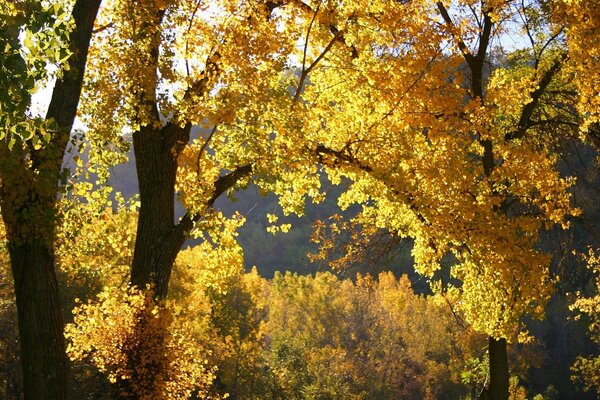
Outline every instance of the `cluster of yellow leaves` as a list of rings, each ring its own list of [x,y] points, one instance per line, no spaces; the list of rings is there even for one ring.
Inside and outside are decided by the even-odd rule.
[[[459,326],[446,300],[415,295],[407,277],[396,278],[390,273],[383,273],[376,277],[357,275],[355,284],[349,280],[339,280],[330,273],[318,273],[313,277],[288,273],[283,275],[277,273],[270,286],[268,319],[266,325],[270,346],[269,365],[282,386],[281,390],[287,398],[302,398],[302,393],[310,393],[315,397],[359,399],[377,398],[436,399],[443,393],[447,395],[453,383],[459,382],[461,373],[467,359],[480,357],[484,337]]]
[[[199,125],[203,130],[189,143],[177,143],[171,151],[178,157],[177,193],[191,214],[205,217],[195,226],[195,235],[224,223],[221,215],[206,211],[218,179],[242,166],[252,165],[252,178],[263,190],[277,193],[284,212],[301,214],[307,197],[321,201],[320,172],[328,173],[332,182],[348,179],[353,183],[340,199],[342,208],[358,202],[364,205],[363,216],[372,226],[416,239],[413,253],[417,270],[430,277],[440,268],[440,259],[451,252],[459,261],[451,273],[463,283],[462,307],[469,322],[492,336],[512,336],[524,314],[539,316],[551,292],[547,256],[534,249],[541,227],[567,226],[566,218],[577,213],[571,208],[568,190],[572,182],[560,178],[548,147],[526,137],[515,141],[504,138],[518,128],[520,116],[556,55],[551,52],[539,64],[495,71],[482,89],[485,99],[473,98],[464,69],[466,50],[475,54],[482,22],[464,10],[473,9],[476,14],[493,9],[494,35],[502,31],[515,12],[505,1],[460,1],[453,10],[454,24],[442,23],[437,3],[425,0],[407,2],[359,1],[260,2],[252,4],[226,0],[204,3],[188,0],[158,2],[155,8],[118,0],[103,3],[91,52],[83,104],[92,140],[99,149],[119,145],[122,133],[132,132],[140,136],[170,124],[183,126]],[[495,159],[493,172],[484,170],[482,141],[490,141]],[[274,231],[288,230],[287,224],[270,228]],[[235,188],[243,187],[250,178],[243,178]]]
[[[343,272],[349,267],[363,262],[372,240],[380,231],[378,228],[371,224],[360,225],[361,215],[359,215],[350,221],[345,221],[342,216],[336,214],[330,217],[326,222],[318,220],[314,222],[313,226],[314,230],[310,241],[318,246],[318,251],[315,253],[309,253],[308,257],[311,262],[321,262],[326,261],[329,267],[339,272]],[[381,252],[389,251],[390,248],[376,249]],[[341,254],[338,258],[333,259],[332,254]]]
[[[584,129],[588,128],[589,124],[600,122],[600,73],[600,46],[597,39],[600,34],[600,11],[597,4],[594,0],[560,0],[552,3],[555,8],[555,22],[560,25],[566,25],[569,53],[569,67],[572,73],[579,92],[579,110],[585,121]]]
[[[128,276],[133,250],[137,217],[134,199],[127,204],[117,195],[114,201],[110,200],[111,189],[105,188],[93,191],[90,185],[84,183],[74,185],[71,198],[61,199],[61,209],[64,217],[58,233],[59,242],[58,255],[70,291],[86,297],[95,292],[100,284],[106,286],[96,298],[83,305],[76,298],[73,323],[67,326],[66,335],[70,342],[68,351],[72,359],[91,363],[124,391],[133,391],[142,398],[187,398],[192,391],[202,397],[207,395],[216,369],[208,367],[236,354],[234,348],[236,341],[232,335],[219,336],[210,321],[213,314],[214,297],[226,297],[234,282],[252,280],[243,275],[243,253],[236,241],[237,230],[245,220],[239,215],[227,218],[218,212],[198,224],[203,240],[200,244],[180,253],[174,269],[173,287],[167,302],[158,304],[152,300],[152,292],[123,288]],[[260,348],[256,339],[246,340],[242,345]],[[117,206],[118,212],[111,212],[111,206]]]
[[[114,202],[110,199],[112,192],[111,187],[92,188],[91,184],[82,182],[74,185],[69,197],[62,198],[59,206],[61,219],[56,234],[56,253],[61,273],[66,279],[67,287],[72,289],[76,287],[82,290],[99,290],[104,286],[117,287],[126,282],[133,255],[137,217],[133,200],[127,203],[116,193]]]
[[[214,247],[205,242],[199,245],[181,252],[176,261],[169,297],[172,308],[190,323],[189,329],[193,338],[211,350],[209,364],[218,366],[217,375],[220,383],[235,394],[243,392],[245,388],[250,391],[246,395],[263,390],[255,387],[262,385],[262,377],[260,367],[264,347],[262,326],[263,310],[267,301],[264,297],[263,288],[267,283],[255,270],[250,273],[244,273],[241,249],[236,245],[229,249],[218,245]],[[214,389],[223,391],[222,387]]]
[[[93,301],[80,305],[73,310],[74,322],[66,326],[65,335],[69,342],[67,350],[69,357],[73,360],[91,359],[93,364],[124,392],[142,399],[187,399],[193,392],[202,398],[207,392],[214,378],[214,369],[207,366],[209,353],[194,341],[190,334],[190,327],[188,323],[172,313],[164,304],[157,304],[152,295],[152,290],[107,288]]]
[[[203,213],[207,201],[212,197],[213,185],[217,178],[243,165],[253,164],[253,173],[264,190],[272,190],[283,196],[285,211],[301,211],[305,195],[319,197],[317,167],[305,165],[306,155],[297,153],[306,146],[302,134],[288,126],[297,125],[290,111],[292,102],[288,91],[297,81],[289,67],[290,60],[298,57],[297,43],[308,27],[312,16],[309,9],[318,5],[293,1],[274,4],[270,2],[244,3],[228,0],[222,0],[205,3],[194,1],[163,1],[155,8],[118,0],[103,2],[96,24],[97,32],[91,45],[81,109],[83,121],[89,126],[88,136],[93,146],[90,156],[91,163],[102,176],[106,176],[105,166],[122,160],[113,152],[125,148],[124,135],[141,131],[145,125],[158,130],[167,123],[187,127],[195,124],[204,130],[198,135],[192,130],[192,139],[182,152],[173,148],[173,155],[178,158],[177,193],[192,215]],[[294,132],[294,136],[275,134],[282,131]],[[242,179],[237,186],[244,186],[248,180]],[[318,18],[325,18],[329,14],[321,12]]]
[[[198,245],[180,252],[176,261],[178,271],[188,277],[189,282],[181,281],[180,284],[188,288],[189,292],[193,293],[194,288],[200,288],[205,291],[209,290],[218,293],[224,293],[227,289],[222,285],[233,277],[237,277],[243,270],[244,266],[243,253],[239,245],[234,241],[231,243],[224,243],[217,240],[215,247],[207,241],[204,241]]]

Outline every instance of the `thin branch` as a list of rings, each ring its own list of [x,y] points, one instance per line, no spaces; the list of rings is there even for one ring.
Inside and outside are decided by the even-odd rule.
[[[505,141],[510,141],[522,138],[531,125],[531,119],[541,97],[557,72],[559,71],[562,66],[563,61],[566,59],[567,53],[561,55],[545,73],[540,81],[536,90],[532,93],[530,102],[523,107],[520,119],[516,130],[505,135]]]
[[[450,301],[445,294],[445,293],[442,292],[442,296],[446,302],[451,312],[454,317],[457,324],[460,328],[465,329],[466,325],[464,321],[457,313],[454,308],[454,307]]]
[[[425,68],[421,71],[419,75],[404,92],[400,97],[388,111],[383,115],[381,119],[376,122],[380,122],[390,117],[395,111],[402,101],[406,96],[417,84],[425,75],[429,67],[434,60],[439,56],[440,52],[437,52],[428,62]],[[368,129],[367,131],[371,131],[377,123],[374,122]]]
[[[468,6],[476,21],[479,28],[482,29],[482,24],[478,14],[473,6],[474,5],[469,4]]]
[[[308,75],[312,70],[324,57],[330,50],[335,42],[339,40],[343,33],[343,31],[338,31],[337,33],[328,44],[323,51],[313,62],[307,69],[302,72],[296,93],[295,93],[293,102],[296,103],[298,100],[304,86],[305,81]]]
[[[234,170],[220,177],[215,181],[213,186],[214,188],[213,195],[206,203],[207,208],[213,207],[215,201],[224,193],[231,188],[240,180],[250,175],[253,169],[253,164],[247,164],[238,167]],[[188,211],[180,220],[178,224],[172,230],[171,234],[177,236],[184,235],[193,228],[193,224],[201,219],[202,214],[192,214]]]
[[[197,178],[200,174],[200,162],[203,155],[208,145],[217,129],[218,125],[216,124],[215,124],[209,134],[207,138],[202,145],[199,151],[197,158]]]
[[[97,34],[105,30],[112,28],[115,25],[113,24],[115,23],[111,22],[107,24],[97,28],[93,30],[92,29],[92,34]]]
[[[207,89],[209,80],[212,76],[216,76],[220,71],[218,63],[220,56],[219,52],[216,49],[207,59],[202,78],[193,83],[186,91],[183,97],[183,101],[187,101],[193,92],[199,95],[203,95]]]
[[[492,9],[484,10],[484,23],[483,30],[480,36],[480,40],[478,49],[477,53],[475,57],[479,63],[483,66],[483,62],[487,53],[487,49],[490,41],[493,22],[491,16]]]
[[[189,60],[188,61],[189,39],[189,34],[191,30],[194,19],[202,1],[203,0],[197,0],[196,4],[191,16],[186,34],[185,55],[184,57],[185,59],[186,75],[189,80],[190,75]]]
[[[334,156],[336,159],[335,163],[341,161],[347,164],[355,165],[361,170],[365,172],[370,173],[374,170],[368,165],[363,164],[358,160],[354,157],[347,154],[343,151],[337,151],[329,148],[323,145],[318,145],[315,152],[321,164],[325,164],[324,155]]]
[[[437,2],[436,4],[438,9],[444,20],[449,29],[450,34],[455,40],[461,52],[464,56],[468,64],[470,65],[474,57],[473,56],[465,43],[461,38],[457,36],[457,29],[451,17],[442,2]]]
[[[561,26],[559,30],[547,40],[540,50],[539,55],[540,59],[542,55],[542,54],[546,48],[564,32],[565,27],[563,26]]]
[[[538,61],[538,57],[535,53],[535,40],[531,31],[530,26],[530,21],[528,17],[527,16],[527,9],[525,5],[524,0],[521,0],[520,9],[516,6],[519,17],[524,25],[526,32],[527,35],[533,50],[536,58],[536,62]]]
[[[306,77],[307,73],[305,69],[307,52],[308,44],[310,36],[311,30],[323,0],[320,0],[309,24],[304,45],[301,75],[298,87],[295,94],[294,98],[294,102],[296,102],[298,98]]]

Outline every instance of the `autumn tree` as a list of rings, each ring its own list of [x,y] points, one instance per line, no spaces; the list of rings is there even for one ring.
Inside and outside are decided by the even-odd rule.
[[[102,10],[99,25],[106,24],[107,29],[98,34],[91,53],[91,73],[85,101],[92,143],[120,143],[123,130],[131,130],[140,190],[140,214],[131,277],[132,284],[142,287],[149,283],[156,284],[158,297],[166,296],[172,264],[186,237],[198,221],[211,219],[210,208],[217,198],[249,175],[252,169],[250,162],[257,152],[252,150],[247,130],[236,125],[235,112],[243,104],[255,103],[265,108],[277,94],[269,84],[283,64],[284,57],[272,57],[279,52],[287,53],[286,48],[295,39],[286,36],[284,40],[275,40],[277,23],[286,23],[284,16],[270,18],[272,10],[264,4],[258,4],[256,8],[246,5],[233,11],[234,3],[218,2],[208,5],[192,2],[156,2],[156,7],[115,1],[106,3]],[[176,194],[189,212],[179,221],[175,221],[174,208]],[[191,135],[193,126],[210,127],[209,133]],[[239,137],[222,133],[227,129],[240,128]],[[244,47],[240,43],[252,44],[252,48]],[[238,60],[255,57],[242,63]]]
[[[185,308],[186,317],[195,321],[195,340],[205,343],[211,350],[210,363],[216,367],[216,379],[211,391],[239,399],[268,398],[277,392],[276,385],[266,363],[266,336],[265,324],[268,318],[268,281],[258,275],[256,268],[248,273],[244,272],[242,249],[238,245],[234,246],[220,245],[214,248],[205,241],[200,245],[182,251],[176,261],[172,285],[169,296],[178,303],[177,307]]]
[[[53,246],[56,218],[56,202],[62,175],[62,160],[76,113],[93,24],[100,1],[81,1],[73,2],[50,2],[28,1],[4,2],[0,7],[0,41],[3,49],[1,59],[0,138],[0,204],[6,229],[18,314],[24,394],[26,399],[64,399],[67,395],[67,370],[63,332],[63,321],[55,272],[55,259]],[[58,70],[51,100],[45,118],[36,118],[28,111],[33,93],[49,82],[51,70]]]
[[[246,184],[251,172],[263,188],[285,190],[281,182],[301,181],[295,190],[288,191],[289,203],[299,204],[305,193],[317,196],[318,179],[315,165],[294,168],[294,158],[304,159],[302,153],[292,156],[285,147],[290,138],[274,136],[275,126],[293,124],[294,120],[279,112],[278,104],[292,104],[288,90],[293,74],[285,68],[301,32],[308,30],[310,16],[301,2],[260,2],[255,4],[224,1],[203,4],[191,1],[156,1],[151,4],[109,1],[101,9],[97,24],[98,30],[90,52],[90,72],[84,96],[84,119],[90,128],[88,137],[97,150],[92,156],[91,163],[110,160],[111,149],[123,143],[122,133],[131,132],[140,192],[140,210],[130,280],[133,287],[144,288],[150,284],[154,298],[164,299],[167,294],[173,263],[187,236],[204,234],[224,218],[211,210],[215,200],[227,191]],[[175,220],[174,208],[176,195],[188,211],[179,221]],[[130,394],[129,385],[142,386],[118,375],[117,384]],[[192,130],[195,125],[206,129],[200,134]]]
[[[596,39],[600,34],[600,14],[598,8],[592,1],[558,1],[554,4],[555,20],[563,22],[566,26],[566,34],[569,46],[571,61],[568,65],[577,88],[576,104],[580,121],[580,131],[584,139],[596,147],[600,148],[600,93],[598,87],[600,76],[598,72],[598,64],[600,53],[600,47]],[[589,269],[594,273],[594,284],[595,294],[591,297],[584,297],[580,293],[572,308],[583,314],[587,314],[590,319],[589,331],[592,340],[597,346],[599,325],[598,320],[600,299],[598,292],[600,285],[597,249],[591,249],[587,259]],[[578,357],[572,369],[574,373],[573,379],[581,382],[586,389],[596,393],[600,393],[600,384],[597,371],[600,361],[599,357]]]
[[[415,294],[407,277],[396,278],[390,273],[381,273],[377,277],[357,275],[355,282],[349,279],[339,279],[330,273],[318,273],[313,276],[300,276],[289,272],[284,275],[277,273],[269,285],[269,304],[265,331],[268,342],[267,352],[270,368],[279,381],[281,398],[370,398],[449,399],[467,395],[467,389],[461,382],[462,374],[468,371],[471,360],[480,357],[484,349],[485,337],[464,326],[441,296],[427,296]]]
[[[305,40],[304,47],[317,55],[302,68],[302,76],[310,76],[310,85],[299,87],[296,94],[306,108],[304,128],[310,142],[314,142],[325,171],[335,183],[346,177],[355,182],[340,200],[340,204],[364,203],[362,217],[365,224],[415,238],[413,253],[416,269],[431,279],[434,288],[462,292],[461,307],[468,321],[478,330],[489,334],[490,386],[484,395],[494,399],[508,398],[508,366],[505,341],[526,338],[521,321],[526,314],[541,317],[552,290],[548,256],[536,248],[540,230],[556,225],[566,227],[568,216],[578,213],[569,206],[569,180],[560,177],[556,167],[556,157],[542,137],[555,127],[575,128],[565,101],[552,94],[569,80],[564,66],[569,57],[563,41],[563,26],[549,23],[548,8],[535,2],[483,2],[465,1],[454,4],[416,2],[400,5],[372,5],[352,14],[344,34],[345,42],[335,41],[335,33],[328,34],[332,45],[319,47],[319,39]],[[527,44],[520,61],[506,65],[493,65],[493,43],[511,38],[510,23],[521,27]],[[450,253],[457,259],[450,275],[461,283],[457,286],[439,280],[440,261]],[[322,18],[340,20],[324,12]],[[321,10],[315,6],[314,15],[317,20]]]

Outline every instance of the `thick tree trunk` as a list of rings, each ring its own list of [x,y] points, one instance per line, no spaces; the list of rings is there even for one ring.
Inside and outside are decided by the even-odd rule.
[[[69,62],[71,68],[55,86],[46,118],[57,123],[58,129],[48,146],[40,150],[27,153],[16,148],[10,151],[4,144],[0,150],[2,161],[0,165],[0,205],[7,230],[8,245],[14,281],[23,374],[23,390],[26,400],[59,400],[67,398],[67,378],[68,372],[63,332],[64,327],[55,272],[55,258],[53,248],[56,221],[55,211],[62,160],[76,113],[81,91],[86,60],[94,22],[101,0],[77,0],[73,10],[73,16],[76,26],[72,34],[70,48],[74,52]]]
[[[24,393],[26,399],[64,399],[67,395],[67,364],[63,332],[64,324],[59,301],[58,285],[55,274],[52,249],[41,240],[31,240],[18,243],[9,243],[9,249],[15,285],[16,302],[18,314]]]
[[[490,377],[489,386],[485,388],[480,397],[481,400],[508,400],[509,396],[509,371],[507,353],[507,343],[505,338],[497,339],[489,336],[488,341],[489,371]]]
[[[507,353],[507,343],[505,338],[496,339],[492,337],[489,337],[488,347],[490,368],[490,374],[489,397],[490,400],[508,400],[509,394],[509,371]]]
[[[136,240],[130,280],[133,285],[143,288],[147,283],[154,286],[156,296],[160,298],[166,296],[173,263],[185,240],[183,233],[176,230],[174,212],[175,190],[175,182],[177,167],[177,154],[189,140],[189,127],[181,128],[173,124],[168,124],[159,131],[148,126],[133,134],[133,140],[140,195],[140,206]]]
[[[144,126],[132,136],[139,184],[140,205],[135,246],[130,278],[130,284],[142,289],[149,285],[153,286],[155,298],[162,299],[166,297],[173,264],[177,255],[185,240],[184,232],[175,225],[174,207],[175,197],[175,181],[177,169],[177,155],[189,139],[189,127],[181,128],[173,124],[168,124],[159,130],[150,126]],[[159,361],[143,365],[144,374],[139,376],[136,372],[143,363],[142,359],[149,359],[146,354],[157,356],[157,347],[161,345],[155,341],[148,343],[137,339],[153,335],[162,340],[167,334],[154,331],[148,333],[148,321],[152,318],[151,309],[141,311],[135,331],[131,338],[133,342],[128,352],[129,369],[133,372],[130,378],[117,380],[111,388],[111,398],[122,400],[134,400],[139,398],[139,387],[152,390],[155,378],[165,373],[163,363]]]

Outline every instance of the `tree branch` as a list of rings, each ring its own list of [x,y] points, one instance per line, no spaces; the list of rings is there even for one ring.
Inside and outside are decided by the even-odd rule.
[[[474,57],[462,39],[457,36],[456,31],[456,27],[452,19],[447,10],[441,1],[436,3],[441,15],[449,29],[450,33],[455,40],[461,52],[465,58],[466,62],[470,65]]]
[[[229,173],[219,177],[214,183],[214,188],[213,195],[206,203],[207,208],[213,207],[215,201],[224,193],[231,188],[241,179],[250,175],[253,169],[253,164],[247,164],[237,168]],[[192,229],[194,223],[201,219],[201,214],[192,214],[188,211],[181,219],[177,225],[173,229],[171,233],[172,237],[178,237],[185,236],[186,232]]]
[[[524,106],[521,115],[519,122],[515,131],[508,133],[504,136],[505,141],[510,141],[522,138],[526,133],[526,132],[532,125],[531,119],[541,97],[545,92],[552,79],[562,66],[562,64],[566,57],[567,53],[565,53],[560,57],[559,57],[545,73],[540,81],[536,90],[531,94],[531,101]]]

